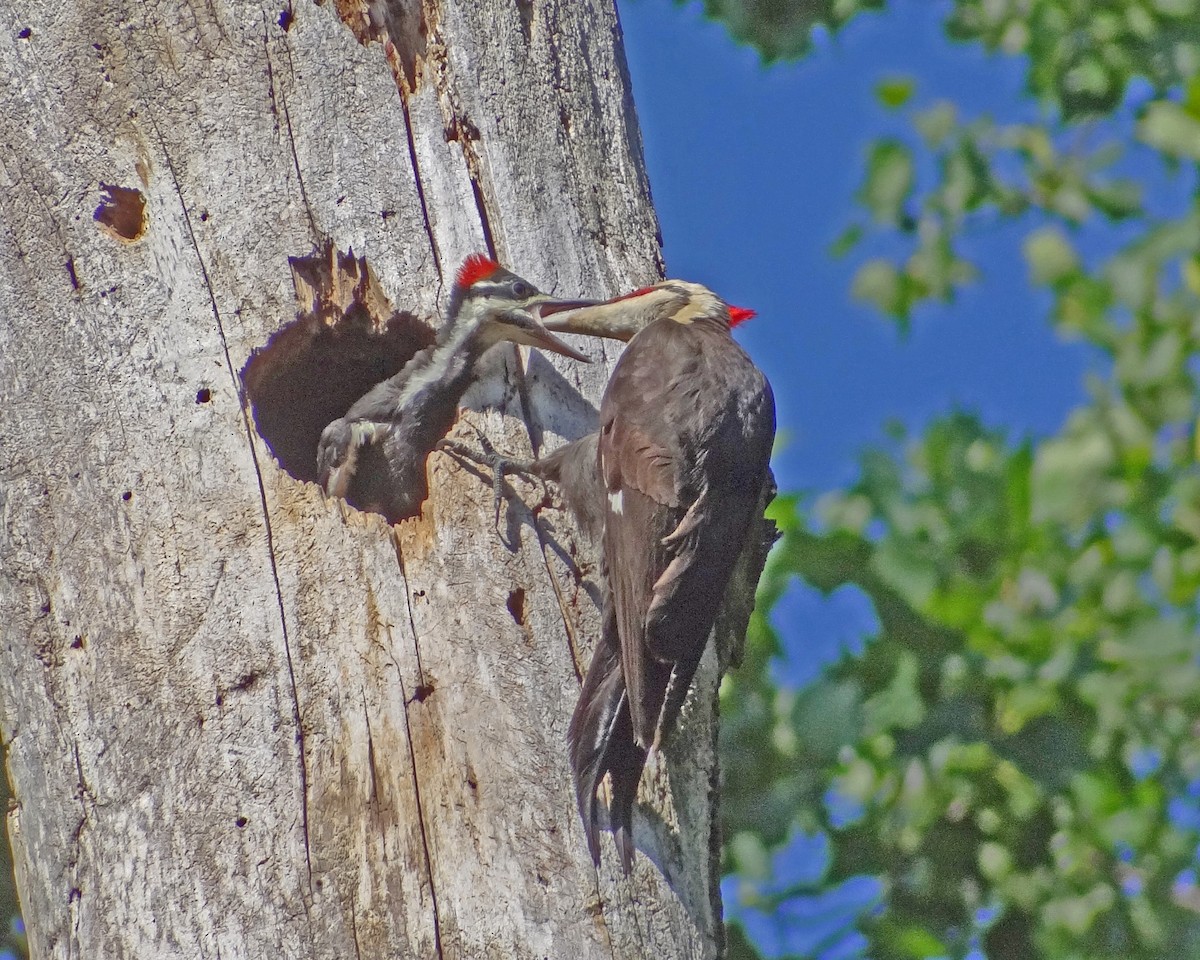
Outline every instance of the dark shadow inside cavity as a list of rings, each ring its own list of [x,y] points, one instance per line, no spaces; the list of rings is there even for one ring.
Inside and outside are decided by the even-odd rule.
[[[299,480],[317,482],[316,452],[322,431],[374,385],[399,371],[415,353],[434,342],[434,330],[410,312],[392,310],[363,259],[326,249],[310,257],[290,259],[301,311],[296,320],[277,331],[264,346],[254,351],[241,373],[256,428],[282,468]],[[359,462],[358,476],[366,485],[348,500],[363,509],[375,509],[394,521],[388,510],[367,506],[379,498],[365,486],[387,486],[387,461],[368,448]]]

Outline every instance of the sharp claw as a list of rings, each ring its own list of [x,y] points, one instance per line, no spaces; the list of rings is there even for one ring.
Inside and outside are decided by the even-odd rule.
[[[507,473],[516,472],[528,473],[530,464],[526,462],[514,460],[496,451],[492,444],[482,432],[472,424],[478,439],[480,450],[476,450],[455,440],[447,438],[439,442],[438,448],[453,455],[487,468],[491,471],[494,502],[494,527],[499,534],[500,528],[500,510],[503,497],[503,487],[504,477]]]

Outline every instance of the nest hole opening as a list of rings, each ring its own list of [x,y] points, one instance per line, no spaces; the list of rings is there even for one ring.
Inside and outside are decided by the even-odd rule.
[[[374,385],[396,374],[418,351],[434,343],[435,331],[411,312],[395,310],[381,290],[365,259],[327,247],[309,256],[289,258],[300,309],[295,320],[275,332],[266,344],[254,351],[240,373],[257,431],[282,469],[301,481],[318,481],[316,455],[322,431]]]

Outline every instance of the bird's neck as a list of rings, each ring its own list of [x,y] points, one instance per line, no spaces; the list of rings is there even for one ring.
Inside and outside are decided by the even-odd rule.
[[[482,323],[468,313],[461,311],[451,317],[439,333],[436,343],[413,358],[414,369],[408,379],[399,407],[406,408],[429,401],[435,393],[439,402],[457,403],[472,381],[475,363],[491,344],[481,335]]]

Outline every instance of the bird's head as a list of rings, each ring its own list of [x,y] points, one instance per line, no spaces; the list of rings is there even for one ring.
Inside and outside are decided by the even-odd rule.
[[[651,323],[661,319],[669,319],[682,324],[689,324],[701,320],[711,320],[733,327],[755,315],[754,311],[729,305],[703,285],[677,280],[668,280],[605,301],[576,308],[561,308],[555,311],[558,315],[546,323],[547,330],[559,333],[572,333],[627,341]]]
[[[458,272],[452,294],[449,314],[451,319],[447,336],[469,336],[480,353],[496,343],[505,341],[537,347],[585,362],[589,359],[566,344],[547,329],[541,317],[594,304],[593,300],[568,300],[542,293],[531,283],[505,269],[484,255],[476,254],[467,258]]]

